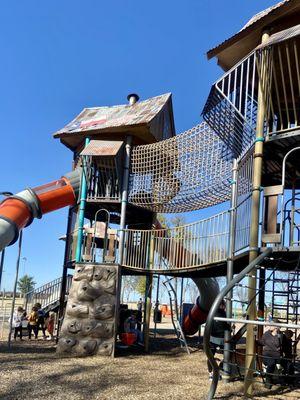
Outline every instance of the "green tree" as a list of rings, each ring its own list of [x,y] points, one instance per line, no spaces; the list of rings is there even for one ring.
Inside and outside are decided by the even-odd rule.
[[[33,290],[36,283],[33,277],[26,274],[18,280],[18,289],[23,296],[27,293]]]
[[[145,294],[146,288],[146,277],[144,276],[141,277],[138,277],[138,278],[135,290],[136,290],[137,294],[138,293],[142,296],[146,295]]]
[[[170,225],[168,218],[163,214],[157,214],[157,220],[158,220],[160,224],[163,229],[167,229],[171,226]]]

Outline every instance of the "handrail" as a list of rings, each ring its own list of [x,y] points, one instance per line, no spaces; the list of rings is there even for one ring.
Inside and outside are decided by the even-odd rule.
[[[229,284],[222,289],[216,298],[209,312],[206,323],[203,340],[204,350],[213,370],[213,377],[211,385],[209,391],[207,399],[212,400],[214,397],[217,387],[219,379],[219,367],[214,358],[214,356],[210,348],[210,340],[212,325],[217,311],[221,303],[224,298],[234,287],[238,283],[252,270],[258,265],[260,265],[264,260],[267,257],[273,252],[273,248],[269,247],[238,274],[233,278]]]
[[[55,302],[59,300],[60,296],[60,289],[62,281],[62,278],[60,277],[41,286],[25,294],[25,308],[27,308],[28,304],[33,302],[33,300],[37,301],[37,295],[40,303],[41,301],[42,308],[44,308]],[[67,287],[69,288],[71,284],[72,275],[67,275]],[[43,295],[47,295],[48,296],[43,300]],[[42,301],[47,299],[49,301]]]
[[[216,262],[225,261],[227,257],[227,245],[229,230],[229,212],[226,210],[205,219],[177,227],[150,230],[128,229],[123,230],[125,241],[125,248],[124,259],[122,265],[126,267],[144,269],[148,262],[150,248],[152,253],[152,262],[151,269],[168,270],[173,269],[192,268]],[[167,259],[167,263],[163,262]]]
[[[142,230],[144,232],[157,232],[174,230],[178,230],[192,226],[199,224],[200,222],[203,223],[218,217],[225,214],[229,213],[230,210],[224,210],[226,211],[222,211],[209,217],[207,217],[198,221],[196,221],[179,226],[166,228],[157,229],[159,228],[153,229],[148,229]],[[126,231],[141,231],[141,230],[137,229],[133,229],[131,228],[129,229],[127,228],[123,230]],[[120,231],[121,229],[117,230]]]

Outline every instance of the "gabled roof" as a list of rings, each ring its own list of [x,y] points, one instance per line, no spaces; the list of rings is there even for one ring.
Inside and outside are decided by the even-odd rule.
[[[122,139],[125,135],[130,133],[138,143],[149,143],[158,141],[175,135],[171,94],[168,93],[138,102],[132,105],[126,104],[122,105],[98,107],[84,108],[77,117],[76,117],[64,127],[54,134],[54,138],[59,138],[62,143],[73,150],[82,142],[84,137],[108,140],[106,139],[115,140]]]
[[[300,0],[283,0],[253,16],[243,27],[240,31],[207,52],[208,60],[214,57],[218,57],[218,63],[224,70],[228,70],[260,44],[263,30],[270,27],[272,29],[271,33],[281,31],[299,23],[300,11]]]

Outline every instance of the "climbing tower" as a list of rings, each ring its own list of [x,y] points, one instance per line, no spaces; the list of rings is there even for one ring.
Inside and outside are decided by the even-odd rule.
[[[80,195],[77,204],[70,208],[67,228],[60,315],[61,319],[64,312],[64,300],[68,270],[75,269],[72,286],[70,290],[61,331],[58,350],[62,352],[83,355],[99,353],[113,355],[117,326],[121,272],[120,268],[124,251],[124,235],[122,229],[128,227],[151,228],[153,213],[128,202],[129,174],[131,151],[138,144],[152,143],[175,136],[171,95],[167,94],[144,101],[139,101],[138,95],[132,94],[127,97],[129,104],[111,107],[85,108],[73,121],[53,135],[73,152],[73,169],[82,168]]]

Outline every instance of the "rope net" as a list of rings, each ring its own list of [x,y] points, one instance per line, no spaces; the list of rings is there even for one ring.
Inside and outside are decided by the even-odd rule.
[[[129,197],[129,201],[133,204],[159,213],[175,213],[195,210],[215,205],[228,200],[230,196],[230,184],[232,165],[232,153],[227,146],[207,124],[203,122],[189,130],[169,139],[152,144],[136,146],[132,152]]]

